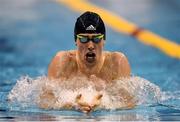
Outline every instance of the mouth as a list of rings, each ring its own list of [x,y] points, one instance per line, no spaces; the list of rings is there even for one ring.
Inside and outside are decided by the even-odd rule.
[[[96,54],[93,52],[90,52],[86,53],[86,54],[85,58],[86,56],[86,61],[89,63],[93,63],[94,62],[96,58]]]

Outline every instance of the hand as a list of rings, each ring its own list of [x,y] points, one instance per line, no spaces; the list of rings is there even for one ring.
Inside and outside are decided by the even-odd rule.
[[[93,103],[88,103],[84,101],[81,94],[79,94],[76,98],[76,102],[78,106],[78,109],[85,113],[88,113],[95,109],[96,107],[100,105],[101,99],[103,95],[101,94],[99,94],[96,96],[95,97],[92,102]]]

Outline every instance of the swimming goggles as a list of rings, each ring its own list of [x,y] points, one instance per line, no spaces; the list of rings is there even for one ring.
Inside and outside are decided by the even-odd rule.
[[[94,36],[91,38],[90,38],[87,36],[79,35],[78,33],[77,37],[80,41],[82,43],[86,43],[90,41],[95,42],[93,43],[98,43],[103,39],[104,35],[103,34],[95,36]]]

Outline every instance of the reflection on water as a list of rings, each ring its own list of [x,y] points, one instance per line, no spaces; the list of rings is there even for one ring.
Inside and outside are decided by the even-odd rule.
[[[96,111],[90,114],[85,114],[75,111],[68,111],[64,110],[56,111],[50,110],[52,111],[39,111],[37,115],[37,112],[32,112],[32,110],[29,110],[29,112],[22,111],[22,112],[15,111],[11,111],[7,114],[8,113],[4,114],[0,112],[1,115],[0,120],[6,120],[23,121],[64,121],[74,121],[78,122],[85,121],[135,121],[142,120],[140,121],[155,120],[159,120],[158,113],[157,113],[155,108],[143,108],[145,109],[140,108],[142,109],[122,110],[117,110],[113,111],[101,110]],[[18,116],[21,115],[21,117]]]
[[[142,109],[138,111],[138,109],[132,110],[127,110],[125,111],[121,110],[111,111],[103,110],[99,110],[87,115],[87,114],[80,113],[75,111],[68,111],[64,110],[60,111],[42,111],[37,113],[37,112],[29,112],[21,111],[23,112],[14,111],[10,111],[7,113],[0,112],[1,118],[0,116],[0,120],[6,120],[23,121],[74,121],[78,122],[89,121],[128,121],[135,121],[142,120],[140,121],[151,120],[158,120],[157,112],[152,108],[147,108],[142,111]],[[153,118],[149,118],[152,116],[153,116]],[[18,116],[21,115],[21,117]]]

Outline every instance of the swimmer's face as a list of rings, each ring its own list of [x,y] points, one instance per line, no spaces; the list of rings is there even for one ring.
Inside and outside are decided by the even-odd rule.
[[[101,34],[79,34],[78,33],[76,42],[78,54],[81,61],[86,64],[89,65],[93,65],[100,60],[101,60],[103,53],[104,42],[103,35]]]

